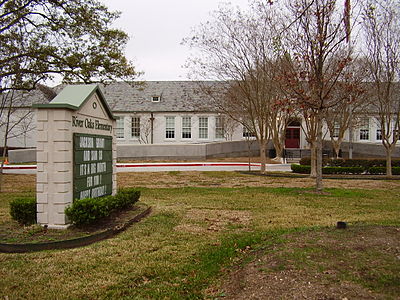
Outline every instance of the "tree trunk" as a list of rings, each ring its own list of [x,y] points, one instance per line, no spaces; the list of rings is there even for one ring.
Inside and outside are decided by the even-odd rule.
[[[392,154],[394,147],[393,148],[391,144],[389,147],[386,147],[386,174],[389,178],[390,177],[393,175],[392,172]]]
[[[4,166],[6,154],[7,144],[7,140],[5,137],[5,141],[3,147],[3,151],[1,163],[0,170],[0,192],[2,192],[3,182],[3,178]]]
[[[281,161],[282,161],[283,157],[283,152],[284,150],[283,145],[281,139],[277,138],[274,138],[273,141],[274,146],[276,153],[274,160]]]
[[[261,141],[259,142],[260,154],[260,164],[261,162],[260,172],[261,174],[265,174],[266,170],[266,147],[265,142]]]
[[[319,117],[318,122],[318,126],[316,147],[316,191],[318,192],[322,192],[323,188],[322,177],[322,138],[323,134],[322,129],[322,121]]]
[[[317,173],[316,172],[316,146],[315,142],[314,142],[310,144],[311,156],[311,166],[310,177],[312,178],[316,178]]]
[[[332,138],[331,140],[332,146],[335,153],[336,159],[340,158],[339,157],[341,142],[333,140]]]

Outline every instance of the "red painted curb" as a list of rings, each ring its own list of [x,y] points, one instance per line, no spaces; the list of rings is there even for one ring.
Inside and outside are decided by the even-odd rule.
[[[133,168],[138,167],[171,167],[190,166],[205,166],[203,167],[212,166],[248,166],[249,164],[247,163],[175,163],[177,164],[171,163],[158,163],[153,164],[120,164],[116,166],[119,167],[129,167]],[[260,164],[250,164],[251,167],[252,166],[260,166]]]
[[[165,167],[194,166],[198,167],[198,166],[202,167],[213,166],[247,166],[250,164],[246,163],[160,163],[138,164],[131,164],[127,163],[127,164],[120,163],[116,165],[119,169],[124,167],[129,168],[153,167]],[[34,170],[38,167],[36,165],[28,166],[8,165],[3,167],[6,170]],[[261,164],[257,163],[251,163],[250,166],[258,167]]]

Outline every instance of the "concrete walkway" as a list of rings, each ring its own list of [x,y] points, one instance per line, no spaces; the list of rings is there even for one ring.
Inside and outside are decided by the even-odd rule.
[[[249,171],[249,163],[239,162],[184,162],[182,163],[172,162],[170,163],[117,163],[117,172],[154,172],[177,171]],[[9,174],[36,174],[36,165],[6,165],[4,168],[4,173]],[[266,164],[267,171],[291,172],[290,164]],[[260,163],[251,163],[250,168],[252,171],[256,171],[260,169]]]

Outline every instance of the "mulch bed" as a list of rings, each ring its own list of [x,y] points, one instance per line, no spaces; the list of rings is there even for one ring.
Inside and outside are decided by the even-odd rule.
[[[108,217],[94,224],[83,226],[71,226],[65,230],[49,230],[38,225],[23,228],[19,225],[13,224],[9,225],[17,230],[5,232],[1,232],[0,238],[0,252],[12,253],[16,253],[55,249],[62,249],[73,248],[87,245],[111,237],[128,228],[129,226],[150,214],[151,208],[143,204],[138,204],[128,209],[114,213]]]

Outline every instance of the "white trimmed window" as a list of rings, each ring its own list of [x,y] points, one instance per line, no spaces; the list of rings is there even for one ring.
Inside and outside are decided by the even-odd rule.
[[[376,140],[381,141],[382,139],[382,131],[380,128],[376,130]]]
[[[119,138],[124,138],[124,117],[117,117],[116,122],[116,137]]]
[[[175,117],[173,116],[167,116],[166,119],[166,133],[165,137],[168,139],[174,139],[175,137]]]
[[[208,117],[199,117],[199,138],[202,139],[208,139]]]
[[[140,117],[132,117],[131,120],[131,137],[134,138],[140,138]]]
[[[191,127],[191,117],[185,116],[186,117],[182,117],[182,139],[190,139],[192,138],[191,133],[192,128]]]
[[[369,119],[367,118],[363,118],[361,121],[361,123],[359,131],[359,140],[369,140]]]
[[[336,138],[338,138],[339,137],[340,125],[338,122],[335,122],[334,125],[333,137]]]
[[[394,129],[392,133],[393,133],[393,143],[395,141],[397,133],[398,135],[399,133],[399,131]],[[398,141],[398,138],[397,139]]]
[[[247,130],[247,129],[244,125],[243,128],[243,136],[244,138],[248,138],[252,137],[250,138],[256,137],[255,133]]]
[[[223,116],[217,116],[215,120],[215,135],[216,139],[223,139],[225,137],[224,118]]]

